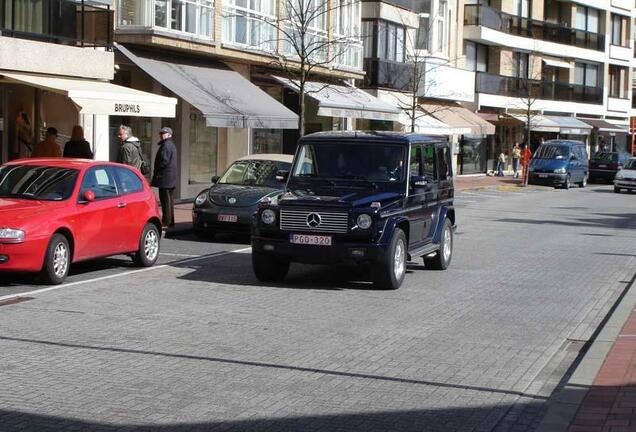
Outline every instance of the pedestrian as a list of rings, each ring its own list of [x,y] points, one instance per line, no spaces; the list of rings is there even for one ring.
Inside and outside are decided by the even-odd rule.
[[[532,155],[532,153],[528,146],[524,143],[521,147],[521,155],[520,159],[522,167],[523,173],[523,184],[526,185],[528,180],[528,169]]]
[[[162,224],[164,229],[174,226],[174,206],[173,193],[176,186],[177,176],[177,162],[176,147],[172,137],[173,130],[168,127],[162,127],[159,133],[161,139],[158,144],[158,148],[155,159],[154,170],[151,185],[158,188],[162,211]]]
[[[133,136],[132,130],[129,126],[121,125],[118,130],[118,134],[117,136],[121,142],[121,145],[119,149],[117,162],[135,167],[139,170],[141,170],[143,162],[142,154],[139,139]]]
[[[33,134],[29,118],[25,112],[22,111],[18,113],[16,120],[16,126],[15,139],[11,159],[23,158],[27,158],[31,156],[33,151],[32,143],[33,141]]]
[[[513,177],[515,178],[519,178],[519,167],[521,155],[521,150],[518,142],[515,142],[513,146],[512,153],[513,170],[514,172]]]
[[[506,160],[506,156],[502,149],[499,155],[498,159],[497,168],[497,176],[504,176],[504,171]]]
[[[32,154],[32,157],[62,157],[62,152],[60,146],[56,142],[58,134],[58,130],[54,127],[49,127],[46,131],[44,140],[37,144]]]
[[[71,140],[64,145],[63,157],[68,158],[74,158],[93,159],[94,156],[89,143],[85,140],[83,128],[77,125],[72,128]]]

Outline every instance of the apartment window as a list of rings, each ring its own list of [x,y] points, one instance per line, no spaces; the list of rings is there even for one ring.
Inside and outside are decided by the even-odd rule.
[[[522,78],[526,79],[529,78],[529,54],[527,53],[513,52],[512,65],[512,75],[517,78]]]
[[[520,17],[527,18],[531,16],[531,12],[532,4],[531,0],[513,0],[513,8],[514,14]]]
[[[582,85],[590,87],[599,87],[599,66],[597,65],[582,63],[575,63],[575,72],[574,83],[578,85]]]
[[[212,0],[155,0],[155,26],[167,28],[178,31],[194,34],[208,38],[213,37],[213,18],[214,14],[213,9],[214,4]]]
[[[429,46],[429,15],[425,16],[420,16],[419,23],[419,28],[417,29],[416,46],[417,50],[428,50]]]
[[[368,36],[365,37],[365,57],[373,57],[392,61],[401,62],[405,62],[405,48],[406,28],[383,20],[363,21],[363,26],[364,32],[372,32],[374,26],[377,33],[371,38],[375,43],[375,54],[372,48],[368,47],[374,45]]]
[[[628,32],[628,18],[621,15],[615,14],[611,15],[612,26],[611,37],[611,41],[612,45],[629,47]]]
[[[268,51],[275,50],[277,37],[274,23],[276,19],[276,4],[275,0],[225,0],[223,3],[224,7],[223,12],[223,41],[247,46]]]
[[[599,10],[583,6],[577,5],[576,8],[576,14],[574,26],[577,29],[586,31],[594,33],[598,33],[599,29]]]
[[[449,14],[448,7],[448,2],[445,0],[439,0],[438,8],[436,16],[434,18],[435,44],[436,52],[446,55],[448,54],[448,29],[449,25],[448,18]]]
[[[369,58],[374,57],[373,53],[374,35],[374,21],[366,20],[362,22],[362,36],[364,48],[364,57]]]
[[[465,44],[466,66],[467,70],[479,72],[488,72],[488,47],[481,44],[477,44],[473,42],[466,42]]]
[[[627,68],[614,65],[609,65],[609,96],[615,98],[627,98],[627,80],[628,72]]]

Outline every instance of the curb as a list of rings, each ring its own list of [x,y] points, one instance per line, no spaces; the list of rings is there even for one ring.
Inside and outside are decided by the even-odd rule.
[[[590,389],[623,327],[636,307],[636,289],[633,289],[636,281],[636,274],[631,279],[604,321],[600,325],[598,334],[590,339],[591,344],[584,354],[582,359],[565,385],[553,398],[544,417],[536,430],[542,432],[566,432],[574,419],[582,402]]]

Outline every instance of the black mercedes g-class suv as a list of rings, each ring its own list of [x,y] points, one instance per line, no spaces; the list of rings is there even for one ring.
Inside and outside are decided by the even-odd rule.
[[[252,260],[254,272],[259,280],[269,282],[283,281],[292,262],[327,264],[369,264],[374,287],[382,289],[398,289],[403,282],[407,261],[422,256],[427,268],[446,269],[451,261],[455,223],[454,194],[449,143],[444,137],[386,132],[327,132],[308,135],[301,139],[290,172],[279,172],[279,178],[288,183],[280,196],[263,199],[254,215],[252,230]]]

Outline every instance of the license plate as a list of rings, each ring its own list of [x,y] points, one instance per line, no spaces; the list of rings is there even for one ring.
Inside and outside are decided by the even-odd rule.
[[[332,246],[332,237],[330,236],[311,235],[297,234],[290,234],[290,242],[294,244],[314,245],[321,246]]]
[[[538,177],[541,178],[546,178],[549,176],[546,174],[539,174]]]
[[[600,164],[599,163],[598,168],[605,168],[608,166],[605,164]]]
[[[220,214],[217,216],[217,220],[220,222],[229,222],[234,223],[238,221],[238,219],[237,215],[230,215],[224,214]]]

